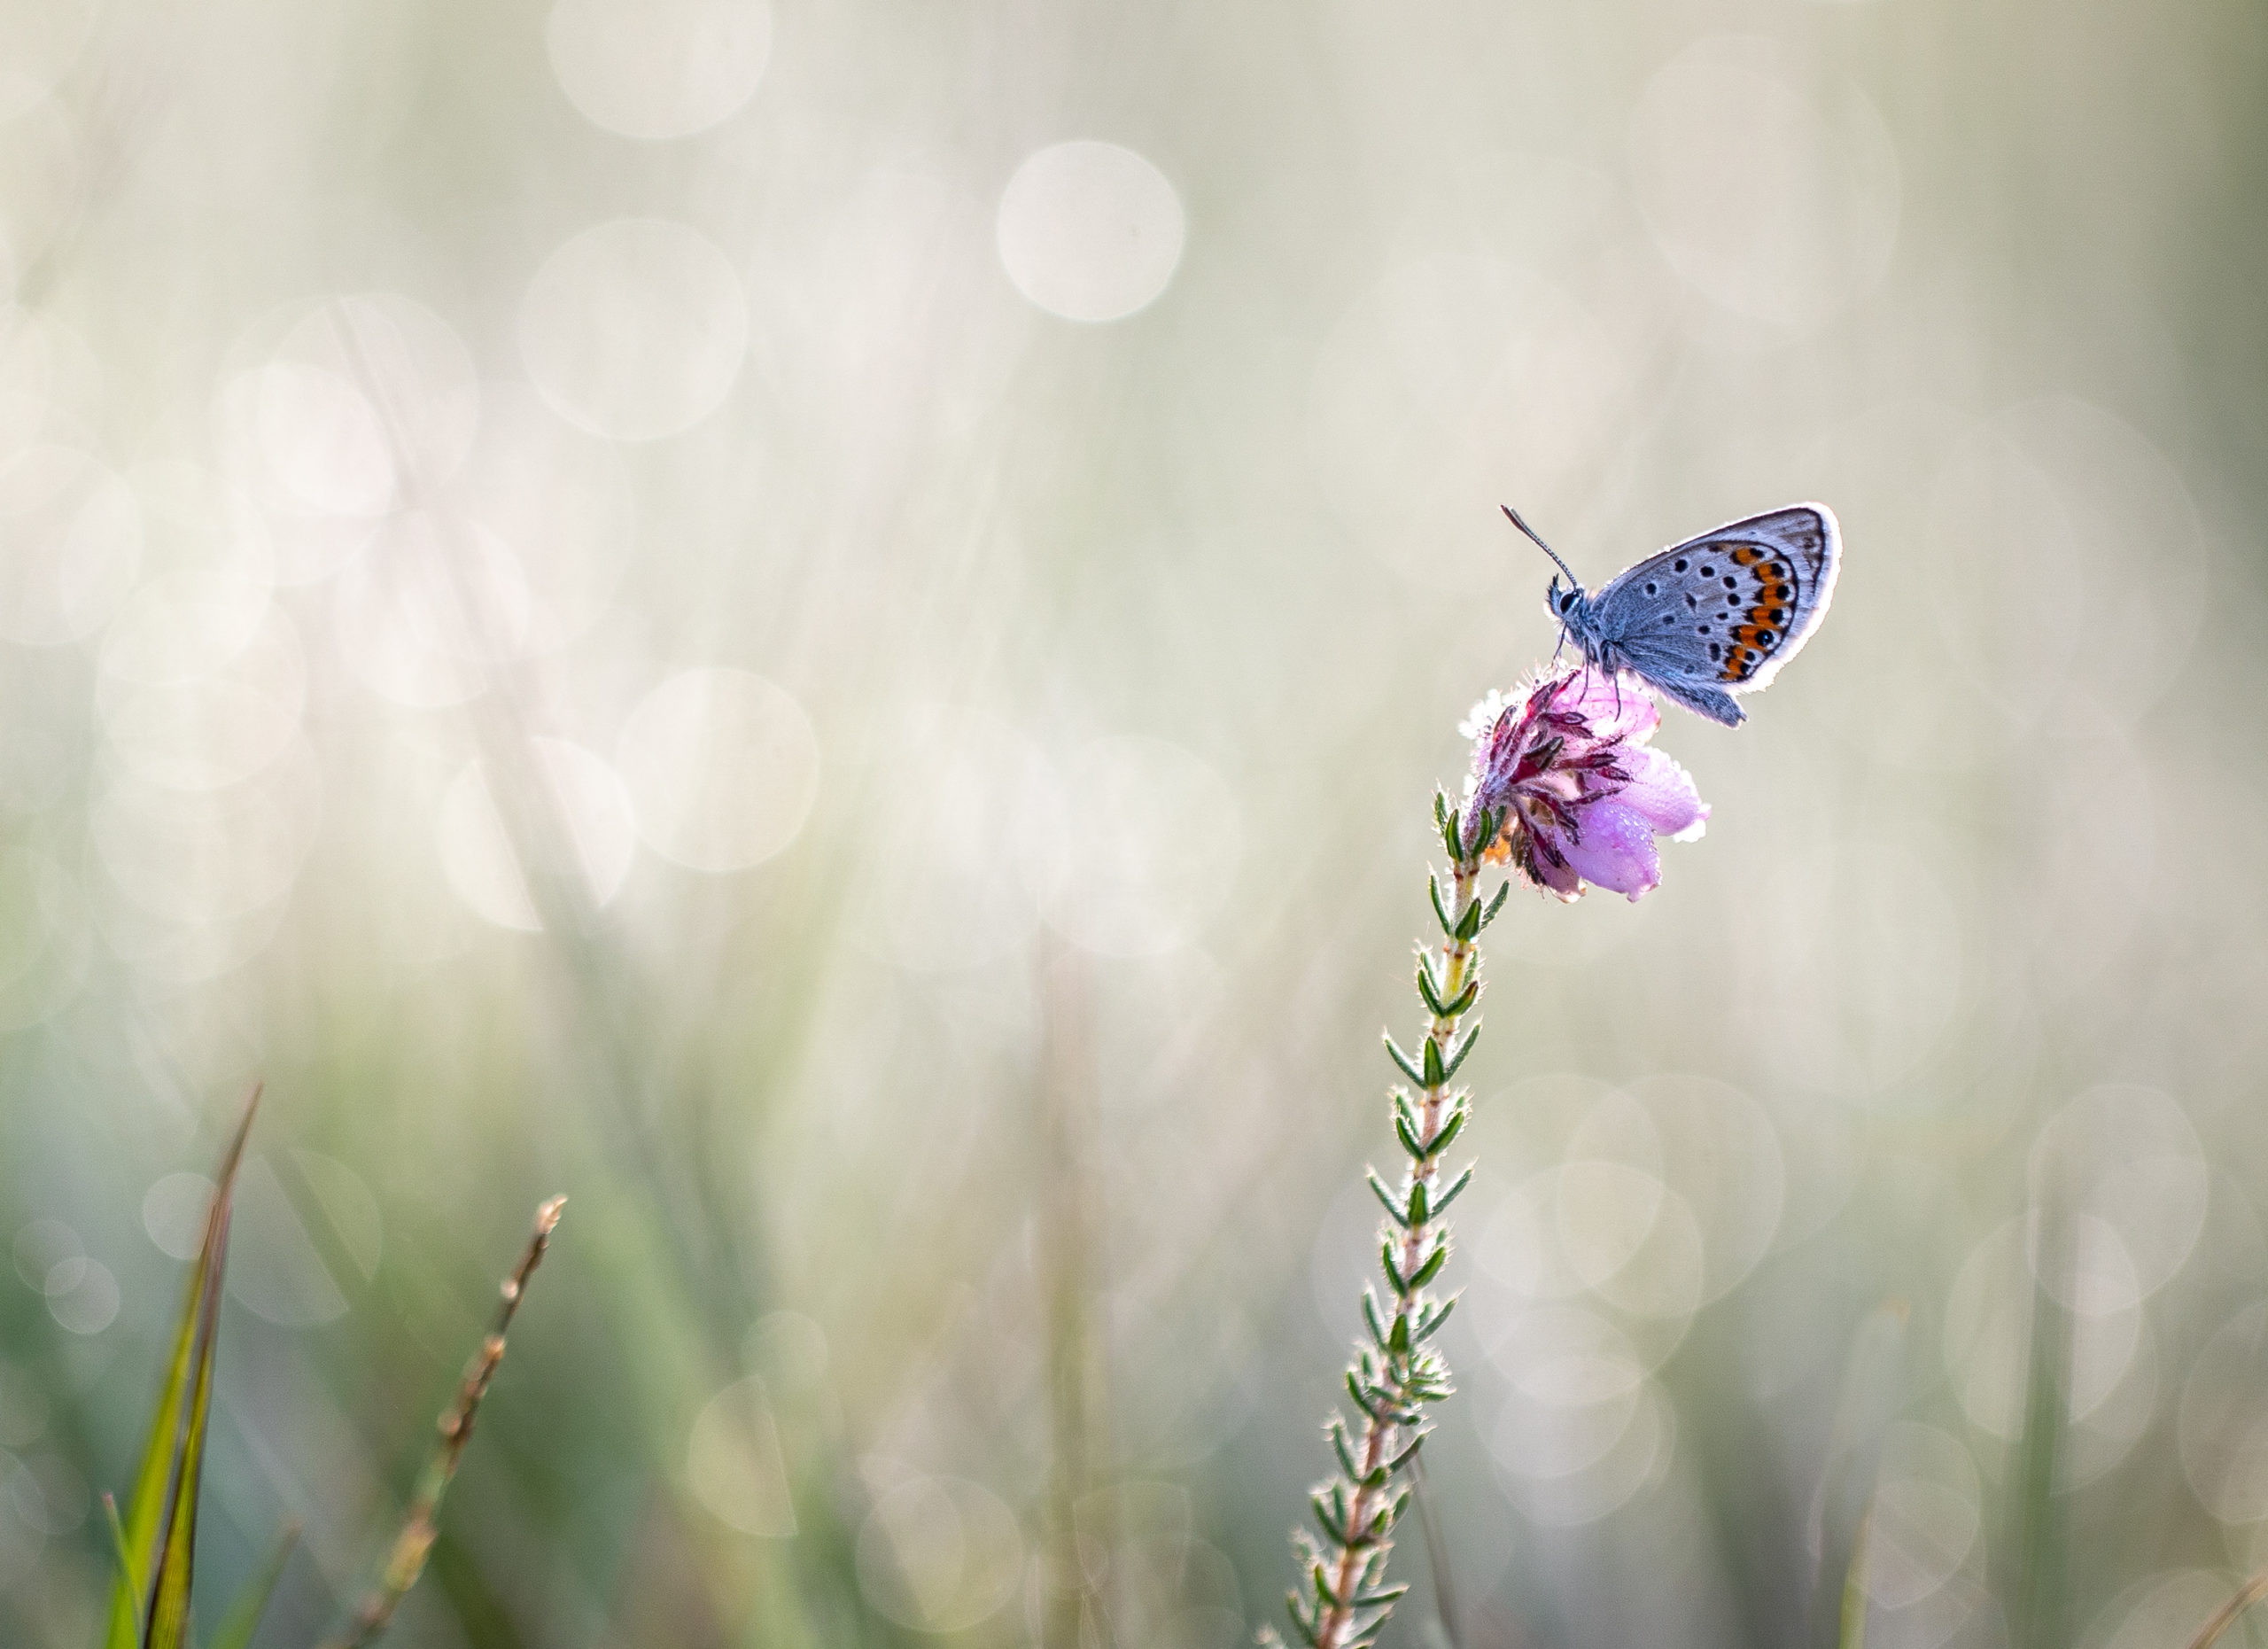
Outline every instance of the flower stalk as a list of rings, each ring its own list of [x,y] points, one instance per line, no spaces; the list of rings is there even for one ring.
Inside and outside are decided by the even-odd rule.
[[[1465,819],[1444,794],[1436,794],[1433,816],[1451,864],[1446,897],[1440,875],[1429,872],[1429,892],[1441,937],[1419,953],[1415,979],[1427,1023],[1414,1055],[1386,1037],[1387,1053],[1409,1084],[1391,1093],[1392,1121],[1406,1157],[1398,1186],[1371,1172],[1369,1183],[1386,1211],[1379,1255],[1386,1293],[1366,1284],[1362,1303],[1368,1337],[1360,1342],[1345,1381],[1356,1419],[1334,1413],[1325,1430],[1340,1469],[1315,1490],[1310,1503],[1318,1531],[1293,1536],[1307,1585],[1288,1594],[1289,1613],[1300,1639],[1312,1649],[1356,1649],[1370,1644],[1408,1586],[1384,1583],[1393,1534],[1410,1499],[1408,1479],[1430,1427],[1425,1410],[1453,1391],[1447,1363],[1429,1342],[1449,1317],[1456,1296],[1435,1291],[1452,1247],[1446,1213],[1472,1179],[1472,1165],[1447,1180],[1444,1158],[1471,1116],[1471,1092],[1455,1081],[1478,1039],[1479,1024],[1466,1023],[1480,994],[1479,936],[1501,910],[1511,885],[1509,879],[1485,903],[1478,886],[1485,856],[1504,825],[1503,814],[1485,807]]]
[[[517,1264],[501,1286],[498,1305],[489,1329],[466,1366],[456,1394],[438,1421],[438,1441],[421,1474],[410,1505],[377,1583],[358,1607],[349,1628],[325,1649],[365,1649],[384,1633],[401,1601],[419,1578],[438,1534],[437,1517],[441,1499],[452,1482],[471,1435],[474,1419],[506,1350],[506,1335],[532,1273],[543,1257],[567,1199],[563,1195],[547,1200],[536,1211],[532,1233]]]
[[[1514,879],[1570,903],[1595,885],[1638,899],[1661,881],[1656,836],[1691,840],[1709,816],[1689,777],[1669,757],[1648,746],[1659,715],[1648,694],[1586,665],[1548,668],[1509,694],[1491,692],[1460,728],[1474,743],[1461,804],[1437,791],[1433,817],[1449,862],[1449,883],[1429,872],[1429,898],[1441,936],[1419,952],[1415,980],[1427,1023],[1413,1054],[1386,1038],[1386,1050],[1408,1084],[1391,1091],[1392,1121],[1406,1159],[1397,1186],[1371,1171],[1369,1183],[1386,1212],[1379,1252],[1386,1292],[1366,1284],[1362,1303],[1366,1330],[1345,1379],[1356,1420],[1334,1413],[1325,1429],[1340,1468],[1310,1497],[1318,1532],[1293,1536],[1305,1584],[1287,1597],[1293,1628],[1308,1649],[1365,1649],[1409,1588],[1385,1583],[1393,1533],[1410,1499],[1420,1447],[1431,1429],[1425,1410],[1453,1392],[1447,1361],[1428,1343],[1449,1317],[1457,1296],[1435,1291],[1452,1247],[1446,1213],[1472,1180],[1472,1164],[1445,1183],[1445,1155],[1471,1118],[1472,1096],[1456,1079],[1477,1042],[1479,1024],[1467,1023],[1481,992],[1478,937],[1500,912]],[[1485,904],[1478,883],[1486,866],[1506,865],[1511,873]]]

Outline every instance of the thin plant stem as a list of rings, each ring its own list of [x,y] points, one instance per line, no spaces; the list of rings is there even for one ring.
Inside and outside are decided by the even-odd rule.
[[[1045,1031],[1037,1096],[1045,1183],[1040,1210],[1051,1449],[1046,1561],[1040,1637],[1044,1649],[1074,1649],[1094,1639],[1094,1616],[1108,1614],[1107,1602],[1082,1553],[1082,1518],[1094,1515],[1087,1502],[1107,1439],[1107,1413],[1092,1318],[1098,1196],[1089,1136],[1092,1058],[1086,968],[1072,948],[1049,941],[1040,953]]]
[[[1470,1118],[1470,1092],[1453,1084],[1479,1033],[1463,1027],[1480,992],[1478,936],[1502,908],[1509,883],[1484,905],[1478,886],[1483,852],[1497,837],[1502,816],[1483,810],[1467,829],[1445,795],[1436,795],[1433,818],[1451,861],[1448,898],[1436,875],[1429,890],[1441,938],[1419,954],[1416,984],[1427,1013],[1425,1033],[1414,1056],[1387,1039],[1387,1050],[1410,1085],[1392,1093],[1392,1121],[1407,1160],[1397,1188],[1371,1173],[1371,1186],[1386,1212],[1379,1252],[1386,1297],[1366,1287],[1362,1303],[1369,1337],[1360,1343],[1345,1382],[1359,1419],[1351,1430],[1343,1416],[1334,1416],[1325,1429],[1341,1470],[1315,1490],[1310,1503],[1320,1534],[1294,1536],[1307,1584],[1287,1598],[1293,1627],[1310,1649],[1356,1649],[1370,1642],[1407,1587],[1384,1585],[1394,1528],[1410,1501],[1410,1476],[1428,1427],[1424,1410],[1452,1392],[1446,1362],[1426,1343],[1446,1321],[1456,1300],[1429,1292],[1451,1252],[1445,1211],[1471,1179],[1471,1167],[1445,1186],[1443,1155]]]
[[[438,1533],[436,1519],[440,1501],[456,1472],[470,1437],[476,1414],[506,1350],[506,1336],[531,1277],[542,1258],[566,1200],[557,1195],[538,1207],[531,1238],[517,1266],[501,1285],[497,1310],[489,1329],[466,1368],[454,1397],[439,1420],[437,1442],[420,1476],[413,1498],[378,1582],[356,1610],[353,1625],[343,1637],[332,1640],[326,1649],[363,1649],[384,1633],[403,1598],[419,1578]]]
[[[2190,1644],[2189,1649],[2210,1649],[2247,1609],[2268,1594],[2268,1569],[2252,1575],[2212,1617],[2208,1620]]]
[[[2059,1496],[2058,1460],[2067,1423],[2073,1329],[2071,1316],[2060,1299],[2070,1297],[2073,1256],[2061,1163],[2050,1163],[2045,1194],[2035,1210],[2039,1232],[2031,1305],[2025,1406],[2013,1474],[2015,1560],[2008,1636],[2015,1649],[2056,1649],[2064,1640],[2064,1509]]]
[[[1451,1564],[1435,1501],[1419,1455],[1411,1457],[1410,1466],[1415,1502],[1427,1552],[1433,1587],[1436,1616],[1443,1638],[1450,1649],[1461,1649]]]

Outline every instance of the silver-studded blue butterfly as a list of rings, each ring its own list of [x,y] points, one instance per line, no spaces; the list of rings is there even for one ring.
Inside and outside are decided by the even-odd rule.
[[[1504,513],[1566,574],[1567,588],[1555,576],[1547,593],[1547,608],[1592,666],[1610,673],[1626,671],[1700,716],[1734,727],[1746,719],[1732,695],[1760,689],[1801,648],[1828,611],[1838,571],[1841,543],[1837,518],[1826,506],[1807,502],[1731,523],[1646,557],[1588,595],[1564,561],[1508,506]]]

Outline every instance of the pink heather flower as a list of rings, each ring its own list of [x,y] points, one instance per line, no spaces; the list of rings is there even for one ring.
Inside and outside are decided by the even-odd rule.
[[[1689,841],[1701,836],[1709,813],[1689,776],[1670,757],[1646,745],[1660,718],[1645,689],[1581,665],[1548,671],[1507,696],[1493,691],[1459,729],[1476,743],[1459,823],[1467,836],[1482,809],[1500,813],[1504,823],[1483,855],[1489,862],[1511,861],[1526,880],[1566,901],[1579,898],[1588,883],[1638,898],[1660,883],[1656,835]]]

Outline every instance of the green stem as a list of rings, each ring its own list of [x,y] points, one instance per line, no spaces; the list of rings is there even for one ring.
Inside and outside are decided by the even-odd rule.
[[[1480,905],[1480,850],[1495,837],[1494,820],[1484,817],[1472,838],[1460,840],[1445,797],[1436,802],[1436,821],[1454,847],[1451,898],[1433,900],[1442,937],[1421,959],[1418,990],[1428,1010],[1425,1037],[1414,1059],[1390,1046],[1397,1067],[1420,1079],[1394,1096],[1394,1121],[1407,1157],[1397,1191],[1372,1180],[1388,1211],[1380,1245],[1387,1310],[1366,1295],[1369,1342],[1359,1346],[1347,1381],[1359,1415],[1352,1432],[1340,1418],[1330,1427],[1342,1470],[1317,1490],[1314,1500],[1320,1536],[1300,1536],[1307,1585],[1290,1598],[1293,1627],[1311,1649],[1355,1649],[1370,1641],[1405,1589],[1383,1584],[1393,1530],[1410,1497],[1407,1483],[1425,1432],[1425,1407],[1450,1395],[1448,1365],[1426,1342],[1445,1319],[1453,1300],[1432,1291],[1449,1255],[1450,1234],[1443,1212],[1464,1183],[1444,1184],[1443,1156],[1469,1116],[1470,1093],[1452,1082],[1472,1038],[1459,1032],[1479,994],[1478,935],[1496,912]]]

